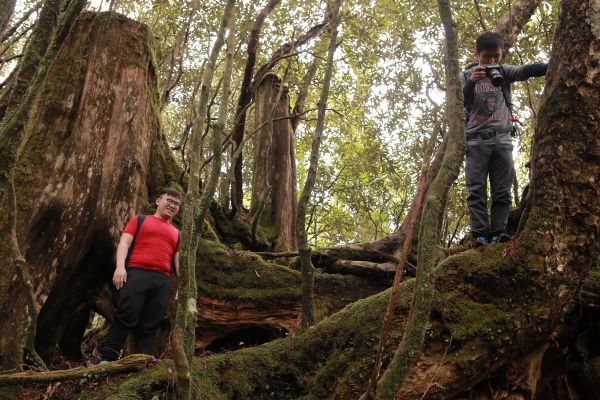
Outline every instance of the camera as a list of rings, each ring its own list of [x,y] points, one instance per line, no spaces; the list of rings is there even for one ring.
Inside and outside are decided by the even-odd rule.
[[[486,76],[490,79],[493,86],[497,87],[501,86],[504,82],[504,78],[501,73],[500,70],[500,66],[497,64],[488,64],[490,65],[485,65],[483,66],[486,73]]]

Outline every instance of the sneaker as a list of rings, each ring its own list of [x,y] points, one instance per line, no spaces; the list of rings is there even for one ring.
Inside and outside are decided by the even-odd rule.
[[[489,243],[501,243],[508,242],[511,238],[511,236],[505,233],[501,233],[500,235],[492,237]]]
[[[475,238],[475,246],[480,246],[484,244],[488,244],[489,243],[486,237],[484,236],[479,236]]]

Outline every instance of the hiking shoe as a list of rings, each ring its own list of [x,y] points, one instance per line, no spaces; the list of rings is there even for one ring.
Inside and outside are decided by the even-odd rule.
[[[481,246],[481,245],[490,243],[485,236],[479,236],[475,238],[475,246]]]
[[[492,237],[490,241],[490,243],[501,243],[508,242],[510,239],[511,241],[511,236],[505,233],[501,233],[500,235]]]

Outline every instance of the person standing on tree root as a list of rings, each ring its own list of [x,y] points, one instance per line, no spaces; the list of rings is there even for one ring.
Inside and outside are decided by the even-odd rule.
[[[475,51],[478,62],[469,66],[461,75],[464,91],[466,156],[465,172],[468,195],[467,200],[470,218],[470,229],[476,244],[492,243],[506,241],[511,238],[505,233],[509,212],[512,204],[511,187],[515,174],[512,154],[513,148],[514,122],[510,90],[511,83],[545,75],[547,70],[548,64],[529,64],[522,66],[514,66],[500,63],[503,55],[503,38],[496,32],[484,32],[477,37]],[[487,200],[487,183],[489,175],[491,194],[491,221],[488,215]]]
[[[153,354],[157,328],[165,313],[171,291],[169,277],[173,269],[178,277],[179,269],[179,230],[171,223],[172,219],[179,211],[182,197],[179,191],[167,187],[161,191],[156,199],[156,212],[150,216],[138,215],[128,222],[120,239],[116,254],[116,269],[113,276],[113,282],[119,293],[116,314],[100,352],[102,359],[101,363],[117,360],[125,343],[129,333],[134,332],[135,353]]]

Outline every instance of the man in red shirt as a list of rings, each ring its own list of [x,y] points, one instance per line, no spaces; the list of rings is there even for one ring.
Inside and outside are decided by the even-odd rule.
[[[119,296],[116,314],[100,352],[103,362],[117,360],[129,333],[134,332],[135,353],[152,354],[157,329],[165,313],[171,291],[169,277],[173,268],[178,276],[179,268],[179,231],[170,221],[178,213],[182,197],[179,191],[169,188],[161,190],[156,199],[156,212],[152,215],[145,216],[139,225],[139,215],[130,220],[125,228],[116,251],[116,269],[113,276],[113,283],[119,291]]]

